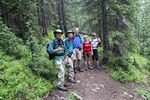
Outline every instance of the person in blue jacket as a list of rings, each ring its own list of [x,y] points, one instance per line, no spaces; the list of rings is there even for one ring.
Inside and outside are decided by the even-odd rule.
[[[72,60],[73,54],[73,36],[74,32],[71,30],[70,29],[67,33],[67,37],[64,41],[66,49],[66,59],[67,63],[66,64],[66,68],[68,68],[68,73],[69,71],[68,76],[68,81],[72,83],[76,83],[74,71],[73,62],[73,58]]]

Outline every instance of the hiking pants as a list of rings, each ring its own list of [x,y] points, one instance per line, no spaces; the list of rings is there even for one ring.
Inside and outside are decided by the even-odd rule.
[[[64,62],[62,61],[55,61],[55,65],[58,71],[58,77],[57,82],[57,86],[60,87],[64,86],[65,80],[65,69]]]
[[[73,80],[75,76],[74,77],[75,73],[74,75],[74,70],[73,61],[71,57],[68,57],[66,58],[67,60],[66,68],[68,68],[68,78],[71,80]]]

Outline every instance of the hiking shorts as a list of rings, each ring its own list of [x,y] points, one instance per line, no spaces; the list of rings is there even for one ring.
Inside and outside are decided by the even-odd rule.
[[[82,59],[82,55],[81,50],[80,50],[77,48],[76,47],[73,51],[73,60],[78,60],[76,59],[81,60]]]
[[[83,55],[84,59],[89,59],[90,58],[91,60],[92,56],[91,52],[84,52]]]
[[[98,53],[97,49],[93,49],[93,54],[92,59],[98,61],[99,60]]]

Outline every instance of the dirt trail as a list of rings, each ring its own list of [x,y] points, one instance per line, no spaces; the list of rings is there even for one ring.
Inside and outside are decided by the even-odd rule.
[[[56,90],[51,94],[62,96],[67,98],[68,94],[74,91],[78,93],[83,99],[84,100],[144,100],[143,98],[138,95],[137,94],[134,90],[135,90],[135,86],[133,89],[133,86],[128,86],[124,84],[114,80],[103,70],[99,70],[93,69],[95,70],[89,70],[82,73],[77,73],[76,78],[77,82],[76,84],[72,84],[68,83],[69,87],[69,91],[67,92],[63,92]],[[52,97],[48,97],[44,100],[52,100]]]

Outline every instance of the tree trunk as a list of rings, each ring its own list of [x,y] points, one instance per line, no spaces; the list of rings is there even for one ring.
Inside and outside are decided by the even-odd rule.
[[[45,4],[43,0],[37,0],[37,9],[38,17],[39,25],[41,26],[42,34],[43,36],[48,35],[48,22],[46,16],[45,7],[44,9],[45,5]]]
[[[107,0],[101,0],[101,4],[102,14],[102,27],[103,41],[103,56],[104,54],[103,62],[106,63],[108,62],[109,56],[109,42],[108,35],[107,22],[107,10],[106,6]]]
[[[67,30],[66,23],[65,15],[65,11],[64,0],[60,0],[59,3],[59,21],[60,27],[66,34]]]
[[[123,39],[122,36],[118,35],[116,35],[113,39],[113,51],[112,51],[115,56],[122,56],[122,48],[121,44]],[[116,14],[116,30],[120,32],[122,31],[122,27],[123,23],[122,20],[122,16],[120,16],[117,12]]]
[[[58,8],[59,21],[59,27],[62,31],[63,30],[62,19],[62,14],[61,7],[62,9],[61,5],[62,7],[61,2],[61,0],[59,0],[58,6],[59,10]]]
[[[63,25],[64,31],[66,34],[67,30],[66,23],[65,15],[65,11],[64,0],[61,0],[62,10],[62,15]]]

